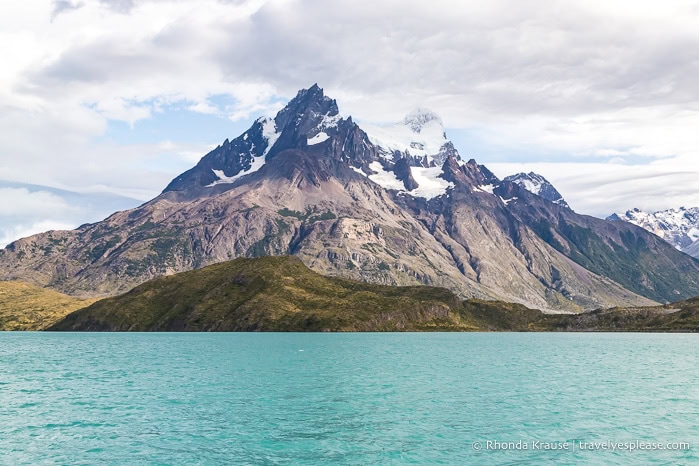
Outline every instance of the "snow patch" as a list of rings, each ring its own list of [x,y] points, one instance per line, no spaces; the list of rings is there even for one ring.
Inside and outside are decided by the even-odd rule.
[[[448,189],[454,187],[454,184],[445,180],[439,176],[442,172],[441,168],[437,167],[421,168],[423,167],[410,167],[413,178],[418,184],[418,188],[406,192],[403,182],[397,178],[394,172],[385,170],[379,161],[370,163],[369,168],[377,173],[368,176],[368,178],[386,189],[397,190],[403,194],[408,194],[415,197],[421,197],[428,200],[446,194]],[[366,177],[366,174],[361,169],[351,166],[352,170]]]
[[[487,185],[481,185],[476,187],[475,190],[490,194],[492,195],[495,187],[492,183]]]
[[[522,185],[526,190],[536,195],[540,195],[542,187],[542,183],[536,183],[531,180],[526,179],[522,179],[518,184]]]
[[[280,135],[280,132],[277,131],[276,124],[273,118],[266,117],[268,118],[263,118],[261,122],[262,126],[262,135],[267,141],[267,147],[261,157],[264,158],[276,142]]]
[[[325,132],[319,132],[317,135],[307,140],[307,144],[310,145],[315,145],[323,142],[330,138],[329,137]]]
[[[337,127],[338,122],[343,118],[339,113],[332,116],[328,115],[324,115],[318,127],[322,130],[328,129],[332,128]]]
[[[422,197],[428,200],[439,196],[445,194],[449,188],[453,188],[454,184],[438,176],[442,174],[442,167],[431,167],[427,168],[417,167],[411,167],[411,172],[414,179],[420,186],[408,193],[416,197]]]
[[[276,142],[280,135],[276,128],[275,119],[268,117],[264,117],[257,120],[262,125],[262,135],[267,141],[267,145],[262,155],[252,158],[251,165],[249,169],[240,172],[232,176],[227,176],[223,170],[213,169],[211,170],[218,179],[205,187],[212,187],[219,184],[225,184],[232,183],[244,176],[258,171],[266,162],[266,155]],[[242,139],[246,140],[249,134],[245,133]],[[254,151],[254,144],[250,149]]]
[[[367,176],[370,180],[378,184],[386,189],[401,190],[405,189],[403,182],[398,179],[393,172],[387,171],[384,169],[380,162],[374,161],[368,166],[371,170],[378,173]]]
[[[244,176],[255,172],[259,170],[265,163],[265,155],[257,157],[254,157],[252,161],[251,166],[248,170],[244,170],[233,176],[226,176],[223,170],[211,169],[215,176],[216,175],[218,179],[205,187],[212,187],[216,185],[221,184],[233,183],[238,179]]]
[[[517,198],[519,197],[513,197],[509,199],[504,199],[503,197],[499,196],[499,197],[505,205],[508,205],[513,202],[519,199]]]

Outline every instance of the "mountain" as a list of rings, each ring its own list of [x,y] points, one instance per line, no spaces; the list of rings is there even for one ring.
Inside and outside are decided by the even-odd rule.
[[[21,282],[7,281],[0,283],[0,331],[27,330],[42,330],[58,321],[75,310],[85,307],[93,303],[95,299],[82,300],[65,295],[52,290],[41,288]]]
[[[441,121],[433,112],[419,109],[389,128],[364,130],[350,118],[341,116],[336,102],[315,85],[298,93],[274,118],[258,118],[246,132],[208,152],[195,167],[176,177],[158,197],[136,208],[114,214],[103,221],[71,231],[51,231],[17,241],[0,251],[0,278],[29,281],[75,295],[115,295],[151,279],[242,257],[294,255],[316,272],[379,284],[440,286],[452,290],[460,297],[509,301],[540,309],[576,311],[601,307],[650,305],[699,295],[699,262],[681,253],[657,237],[634,225],[582,216],[511,181],[501,180],[474,160],[464,161],[445,136]]]
[[[679,250],[695,257],[699,257],[699,208],[689,208],[681,207],[677,209],[671,209],[649,213],[636,208],[627,211],[623,214],[614,214],[606,219],[612,221],[624,221],[637,225],[662,238]]]
[[[428,287],[394,287],[321,276],[307,268],[297,257],[281,257],[241,258],[172,276],[158,278],[141,285],[123,295],[105,299],[70,314],[51,326],[48,330],[73,331],[503,331],[699,331],[699,299],[657,307],[608,309],[576,314],[544,314],[517,304],[475,300],[461,301],[447,289]]]
[[[568,208],[570,207],[562,196],[550,182],[542,176],[533,172],[527,173],[520,173],[506,177],[504,180],[510,182],[520,185],[528,191],[545,199],[555,204]]]

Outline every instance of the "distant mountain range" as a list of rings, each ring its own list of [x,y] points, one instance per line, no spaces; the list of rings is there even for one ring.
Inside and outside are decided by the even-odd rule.
[[[445,133],[440,117],[422,108],[391,127],[360,126],[340,114],[337,104],[316,85],[300,91],[274,118],[259,118],[243,134],[222,144],[204,156],[196,166],[176,177],[158,197],[136,208],[114,214],[103,221],[70,231],[51,231],[17,241],[0,251],[0,279],[19,279],[79,296],[114,295],[151,279],[241,257],[294,255],[316,272],[379,284],[443,286],[461,297],[507,301],[545,310],[575,311],[619,305],[634,306],[673,301],[699,295],[699,262],[643,229],[629,223],[607,221],[574,213],[551,184],[534,173],[501,179],[474,160],[463,161]]]
[[[622,214],[613,214],[606,220],[615,221],[624,221],[637,225],[662,238],[678,249],[694,257],[699,257],[699,207],[689,208],[681,207],[677,209],[671,209],[650,213],[635,208]]]

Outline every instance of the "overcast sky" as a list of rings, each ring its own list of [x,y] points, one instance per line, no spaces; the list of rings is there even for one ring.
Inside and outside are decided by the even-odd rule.
[[[338,101],[341,112],[361,122],[394,123],[416,106],[428,107],[440,114],[463,158],[474,158],[502,177],[520,171],[537,171],[552,181],[576,211],[601,217],[633,207],[655,210],[699,203],[699,1],[566,1],[544,0],[491,1],[207,0],[24,0],[0,3],[0,42],[3,52],[0,81],[0,181],[37,184],[79,192],[107,192],[141,200],[152,198],[176,175],[191,166],[212,147],[243,132],[257,116],[272,114],[297,91],[316,82]],[[40,212],[57,200],[27,189],[0,185],[2,200]],[[0,210],[0,236],[44,228],[30,224],[49,220],[64,226],[60,218],[32,217],[19,226]]]

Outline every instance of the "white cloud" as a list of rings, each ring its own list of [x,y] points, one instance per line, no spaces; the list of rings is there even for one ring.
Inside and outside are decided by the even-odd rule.
[[[0,241],[0,248],[19,238],[51,229],[72,229],[84,223],[101,220],[116,210],[120,210],[137,206],[140,202],[136,199],[107,194],[98,189],[94,192],[82,194],[53,188],[0,181]]]
[[[47,220],[29,224],[17,224],[10,227],[6,227],[0,226],[0,248],[3,248],[18,239],[27,237],[39,233],[45,232],[51,230],[69,230],[74,228],[78,225],[70,223],[64,223]]]
[[[14,240],[50,229],[67,229],[74,228],[80,224],[75,222],[75,217],[80,215],[80,209],[71,205],[64,199],[56,194],[45,191],[31,191],[26,188],[16,188],[0,187],[0,232],[0,247],[3,247]]]
[[[62,198],[54,194],[44,191],[31,192],[26,188],[0,188],[0,198],[4,201],[0,205],[0,218],[4,216],[48,216],[52,215],[65,216],[71,214],[74,209]]]

